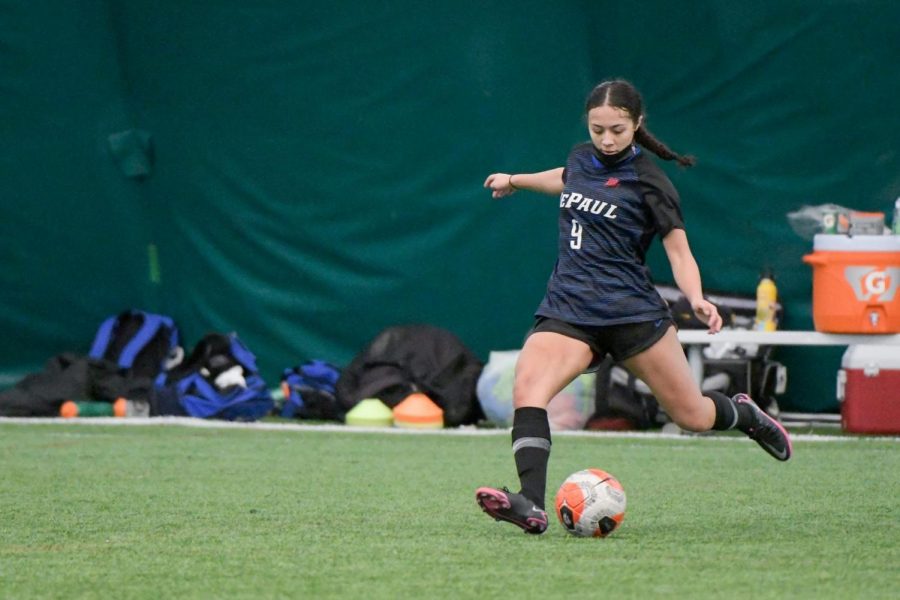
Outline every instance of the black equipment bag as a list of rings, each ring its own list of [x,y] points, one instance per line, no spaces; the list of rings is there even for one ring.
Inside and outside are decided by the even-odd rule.
[[[342,372],[336,386],[337,400],[346,413],[362,399],[376,397],[392,408],[413,392],[423,392],[444,410],[444,424],[451,426],[476,423],[483,415],[476,393],[477,381],[484,365],[453,333],[437,327],[419,324],[390,327],[382,331],[370,343]]]

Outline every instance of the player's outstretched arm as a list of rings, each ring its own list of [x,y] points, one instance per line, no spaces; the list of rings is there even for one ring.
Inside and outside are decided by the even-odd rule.
[[[686,234],[683,229],[674,229],[663,238],[663,245],[670,263],[675,281],[679,288],[689,301],[695,316],[708,326],[710,334],[718,332],[722,326],[722,319],[718,312],[716,306],[703,298],[701,279],[698,266],[689,246]]]
[[[565,186],[562,178],[563,166],[549,170],[535,173],[519,173],[515,174],[503,173],[494,173],[488,176],[484,183],[484,187],[492,190],[492,198],[501,198],[512,194],[519,189],[524,189],[535,192],[556,195],[561,194]]]

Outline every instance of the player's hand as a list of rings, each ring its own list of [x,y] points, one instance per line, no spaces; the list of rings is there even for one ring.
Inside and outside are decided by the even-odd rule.
[[[516,190],[511,187],[510,182],[511,174],[503,173],[495,173],[488,176],[484,183],[484,187],[492,190],[492,197],[496,199],[513,194]]]
[[[696,317],[702,322],[708,326],[710,334],[714,334],[721,330],[723,320],[719,314],[716,306],[707,300],[701,300],[692,304],[692,309]]]

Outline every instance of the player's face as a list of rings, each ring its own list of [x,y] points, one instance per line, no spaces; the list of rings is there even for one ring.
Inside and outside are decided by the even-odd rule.
[[[587,117],[589,132],[594,146],[605,154],[614,154],[622,150],[631,144],[638,125],[634,121],[628,112],[620,108],[605,105],[591,109],[588,113]]]

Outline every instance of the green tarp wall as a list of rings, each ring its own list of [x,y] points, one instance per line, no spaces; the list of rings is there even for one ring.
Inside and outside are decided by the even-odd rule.
[[[800,258],[812,245],[792,232],[784,214],[802,205],[834,202],[862,210],[888,210],[899,193],[900,4],[885,1],[645,2],[333,2],[98,0],[1,1],[0,6],[0,286],[0,383],[7,386],[65,349],[85,352],[102,317],[131,306],[174,315],[190,347],[207,331],[237,331],[258,357],[264,374],[274,384],[282,369],[312,357],[346,364],[380,329],[397,323],[426,322],[450,329],[479,354],[520,346],[555,259],[556,201],[522,192],[508,201],[493,202],[481,186],[489,172],[540,170],[560,165],[572,145],[587,138],[581,114],[584,96],[597,81],[614,76],[630,78],[645,93],[650,128],[672,147],[700,158],[696,169],[666,168],[682,194],[690,238],[708,289],[752,293],[761,267],[774,267],[791,329],[811,329],[811,274]],[[791,370],[785,409],[821,411],[835,409],[834,377],[842,350],[783,348],[776,354]],[[650,258],[658,282],[672,281],[659,247]]]

